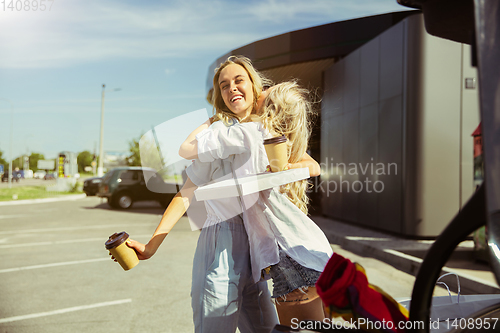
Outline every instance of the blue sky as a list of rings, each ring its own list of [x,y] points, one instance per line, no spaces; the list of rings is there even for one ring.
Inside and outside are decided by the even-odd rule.
[[[211,110],[205,99],[205,85],[209,65],[217,58],[231,50],[258,40],[290,31],[342,20],[408,9],[397,4],[396,0],[337,0],[283,1],[279,0],[247,1],[145,1],[45,0],[46,10],[19,10],[0,7],[0,149],[9,160],[11,101],[14,112],[12,157],[31,152],[43,153],[47,159],[53,158],[61,151],[98,151],[102,84],[106,84],[104,146],[104,151],[128,151],[128,142],[173,117],[204,108]],[[5,0],[6,7],[12,0]]]

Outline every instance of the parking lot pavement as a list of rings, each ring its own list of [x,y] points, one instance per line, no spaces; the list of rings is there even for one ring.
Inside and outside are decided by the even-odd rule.
[[[2,301],[0,305],[0,332],[142,332],[192,332],[190,300],[191,265],[198,233],[192,231],[185,216],[176,226],[152,259],[142,262],[132,270],[126,272],[116,263],[110,260],[103,244],[112,233],[125,230],[136,240],[148,242],[164,210],[155,202],[138,204],[128,211],[112,210],[98,198],[86,198],[80,200],[16,206],[2,206],[0,214],[0,247],[3,259],[0,263],[0,272]]]
[[[433,244],[433,240],[422,240],[407,238],[366,228],[350,223],[345,223],[319,216],[314,216],[313,220],[320,226],[331,242],[340,245],[340,247],[363,257],[371,257],[382,261],[396,268],[401,271],[406,272],[415,276],[428,250]],[[455,277],[448,277],[445,281],[451,290],[457,291],[460,284],[461,294],[500,294],[500,289],[488,263],[477,260],[474,253],[472,241],[466,240],[457,247],[443,269],[441,274],[454,273],[459,277],[458,282]]]
[[[199,231],[192,231],[186,216],[177,224],[153,258],[142,262],[130,271],[125,271],[116,263],[110,260],[103,244],[113,232],[127,231],[133,238],[146,243],[160,220],[163,210],[156,202],[137,203],[128,211],[112,210],[102,199],[89,197],[79,200],[8,206],[2,206],[0,212],[0,249],[3,255],[0,264],[0,292],[2,299],[0,306],[0,332],[113,332],[173,332],[180,333],[193,331],[190,295],[192,261]],[[369,256],[357,255],[338,245],[331,245],[336,252],[364,266],[370,282],[380,287],[397,299],[408,298],[411,294],[415,277]],[[436,293],[445,296],[446,290],[437,288]]]

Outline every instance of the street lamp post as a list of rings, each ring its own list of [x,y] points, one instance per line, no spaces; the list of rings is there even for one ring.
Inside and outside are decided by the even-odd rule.
[[[103,172],[103,161],[104,157],[103,144],[103,140],[104,112],[105,90],[105,84],[103,84],[102,87],[101,108],[101,114],[100,135],[100,139],[99,158],[99,162],[97,172],[98,177],[102,177],[104,173]],[[122,89],[118,88],[111,91],[118,91]]]
[[[99,154],[100,152],[99,159],[99,163],[97,173],[98,173],[98,177],[102,177],[103,175],[103,131],[104,113],[104,109],[105,89],[105,85],[104,83],[102,87],[101,108],[101,112],[100,133],[100,145]]]
[[[13,173],[12,168],[12,157],[13,159],[12,152],[13,132],[13,126],[14,110],[12,102],[10,100],[2,98],[1,100],[5,101],[9,103],[11,107],[11,114],[10,135],[9,156],[9,164],[8,183],[8,187],[12,189],[12,177]]]

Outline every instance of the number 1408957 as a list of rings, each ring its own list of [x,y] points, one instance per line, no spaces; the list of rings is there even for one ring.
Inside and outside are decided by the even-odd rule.
[[[495,330],[499,318],[459,318],[461,319],[447,319],[446,321],[448,329],[478,329]]]
[[[2,11],[50,11],[53,4],[54,0],[1,0],[0,5]]]

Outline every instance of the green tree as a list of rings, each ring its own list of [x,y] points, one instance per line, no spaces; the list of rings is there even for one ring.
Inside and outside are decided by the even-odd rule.
[[[77,157],[78,171],[80,173],[84,172],[85,167],[91,166],[91,164],[95,156],[88,151],[82,151],[84,152],[80,152]]]
[[[33,152],[28,156],[29,160],[29,169],[34,171],[38,170],[37,166],[38,162],[38,160],[44,160],[45,158],[43,154]],[[24,170],[24,160],[27,155],[16,156],[12,161],[12,166],[14,170],[17,168],[20,170]]]
[[[140,150],[139,145],[140,137],[137,139],[133,139],[133,140],[129,142],[129,148],[130,154],[127,159],[127,162],[129,166],[141,166],[141,161]]]
[[[148,167],[152,168],[156,170],[163,176],[169,175],[170,169],[165,167],[165,162],[158,149],[155,142],[153,135],[149,131],[147,134],[140,137],[129,142],[129,148],[130,154],[127,160],[128,165],[133,166],[137,166]]]
[[[23,169],[23,155],[19,156],[18,156],[14,158],[13,158],[12,162],[12,166],[13,170],[16,170],[17,167],[20,171],[21,170]]]
[[[45,160],[45,158],[43,154],[33,152],[29,157],[29,166],[31,170],[36,171],[38,170],[38,167],[37,167],[39,159],[40,160]]]

